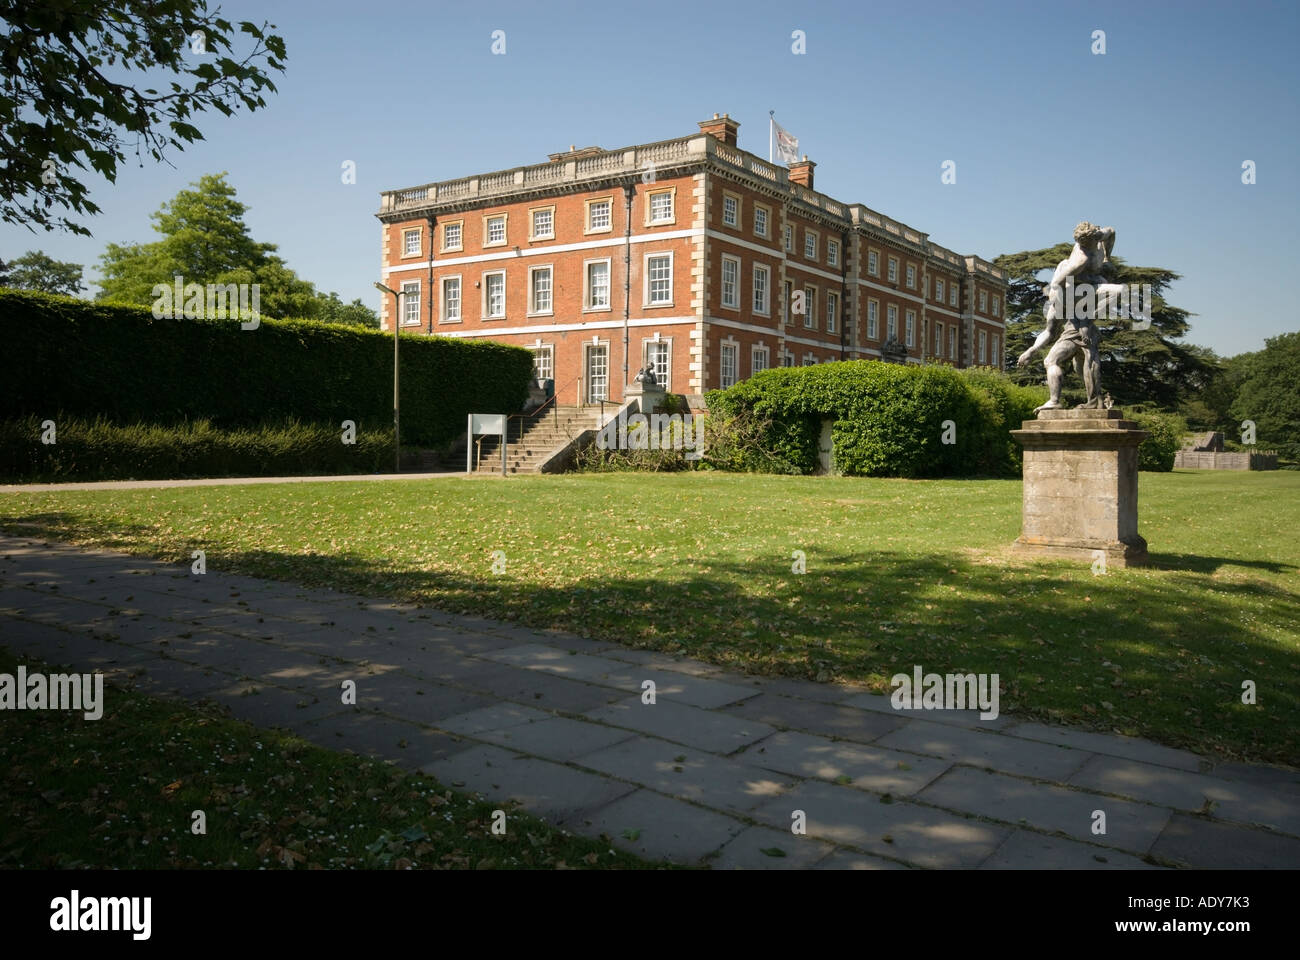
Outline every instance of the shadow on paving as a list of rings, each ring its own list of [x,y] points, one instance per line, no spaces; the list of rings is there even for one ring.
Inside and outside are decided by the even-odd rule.
[[[231,551],[213,543],[207,554],[208,569],[408,601],[682,654],[757,673],[863,680],[888,693],[888,677],[920,665],[926,672],[999,674],[1002,712],[1139,736],[1228,757],[1295,764],[1300,752],[1300,688],[1297,655],[1280,641],[1300,624],[1300,594],[1272,583],[1207,576],[1226,564],[1286,573],[1288,565],[1233,558],[1156,554],[1163,571],[1115,571],[1097,578],[1081,563],[1024,564],[951,548],[921,557],[888,550],[857,552],[809,551],[807,575],[791,575],[788,558],[746,565],[723,558],[691,564],[670,556],[629,560],[616,575],[595,574],[566,586],[535,582],[547,572],[515,565],[503,576],[474,576],[458,571],[412,569],[355,554],[301,555],[277,551]],[[56,511],[9,521],[12,532],[68,540],[88,535],[78,518]],[[99,545],[136,552],[159,535],[138,523],[94,536]],[[153,555],[189,564],[190,543],[155,546]],[[1242,680],[1258,684],[1258,705],[1241,704]]]

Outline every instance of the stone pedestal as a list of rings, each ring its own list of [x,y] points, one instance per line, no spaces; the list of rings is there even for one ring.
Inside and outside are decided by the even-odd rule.
[[[625,388],[625,399],[637,401],[637,412],[648,416],[663,408],[666,396],[666,390],[661,386],[634,382]]]
[[[1133,422],[1124,420],[1119,411],[1100,409],[1059,409],[1042,411],[1011,434],[1023,447],[1023,500],[1022,533],[1015,543],[1016,552],[1071,557],[1091,563],[1097,551],[1104,551],[1107,564],[1118,566],[1144,565],[1147,561],[1147,542],[1137,533],[1138,444],[1149,435]]]

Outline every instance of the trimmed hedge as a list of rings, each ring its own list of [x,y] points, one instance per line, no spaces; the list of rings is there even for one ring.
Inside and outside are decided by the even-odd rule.
[[[773,457],[800,473],[812,473],[818,465],[818,441],[822,419],[833,419],[832,437],[836,470],[846,475],[921,477],[931,476],[1020,475],[1020,449],[1008,432],[1034,416],[1033,409],[1046,399],[1046,390],[1018,387],[991,367],[960,371],[950,367],[890,364],[877,361],[850,361],[797,368],[777,368],[764,371],[726,390],[709,392],[707,400],[711,412],[761,425],[764,457],[740,454],[732,462],[742,469],[770,470]],[[951,421],[954,443],[944,444],[945,421]]]
[[[46,419],[102,417],[114,424],[152,423],[173,424],[206,418],[217,429],[243,428],[287,418],[336,426],[348,418],[360,429],[392,429],[392,336],[381,331],[306,321],[264,320],[256,329],[242,330],[239,320],[155,319],[147,308],[0,289],[0,337],[5,346],[0,364],[0,421],[31,415]],[[533,365],[530,351],[498,343],[404,334],[400,343],[402,443],[432,447],[444,444],[464,430],[467,413],[515,413],[525,402]]]
[[[327,425],[287,422],[248,429],[221,430],[204,420],[165,426],[154,424],[117,425],[100,418],[89,420],[74,418],[55,420],[54,444],[42,443],[42,418],[31,417],[0,421],[0,483],[168,479],[210,477],[373,473],[393,470],[393,438],[391,429],[356,431],[355,444],[343,444],[341,430]]]
[[[1138,469],[1142,471],[1167,472],[1173,469],[1176,453],[1182,447],[1183,438],[1189,430],[1186,420],[1181,415],[1135,408],[1124,411],[1124,418],[1135,422],[1151,434],[1138,446]]]

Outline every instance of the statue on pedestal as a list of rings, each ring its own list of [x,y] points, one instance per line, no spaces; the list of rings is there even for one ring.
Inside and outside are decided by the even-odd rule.
[[[1094,319],[1108,317],[1126,291],[1124,284],[1109,283],[1104,273],[1110,265],[1109,256],[1115,243],[1115,230],[1110,227],[1098,227],[1085,220],[1077,225],[1073,234],[1075,243],[1070,255],[1059,263],[1049,284],[1042,289],[1047,301],[1044,311],[1046,326],[1033,343],[1017,360],[1023,366],[1053,337],[1057,338],[1045,361],[1050,399],[1036,410],[1061,408],[1060,396],[1065,364],[1071,363],[1082,376],[1088,398],[1079,408],[1104,409],[1106,405],[1100,383],[1099,336]],[[1084,298],[1077,303],[1073,296],[1077,290]]]

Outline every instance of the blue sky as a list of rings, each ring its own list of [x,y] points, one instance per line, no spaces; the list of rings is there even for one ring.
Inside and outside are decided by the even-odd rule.
[[[741,121],[740,146],[766,157],[770,108],[817,166],[817,188],[844,201],[860,202],[924,231],[951,250],[991,257],[1061,242],[1081,218],[1117,227],[1116,253],[1135,265],[1162,266],[1181,273],[1169,300],[1195,314],[1188,339],[1228,355],[1261,348],[1266,337],[1300,327],[1286,278],[1295,275],[1300,247],[1300,58],[1300,4],[1292,2],[969,3],[571,2],[475,3],[225,0],[224,16],[275,22],[288,47],[288,66],[263,112],[201,118],[206,141],[170,157],[175,166],[125,164],[116,184],[90,179],[102,215],[86,221],[95,236],[81,238],[0,224],[0,255],[8,260],[31,248],[86,265],[88,281],[105,243],[154,240],[149,213],[204,173],[228,171],[256,239],[274,243],[293,269],[322,289],[377,305],[380,191],[538,162],[572,144],[611,148],[692,134],[698,121],[722,111]],[[506,33],[506,55],[491,54],[493,30]],[[955,161],[957,183],[941,184],[941,163]],[[341,183],[341,164],[356,162],[357,184]],[[1092,32],[1105,30],[1106,54],[1092,54]],[[806,54],[791,53],[793,30],[805,31]],[[1240,182],[1245,159],[1256,162],[1256,184]]]

